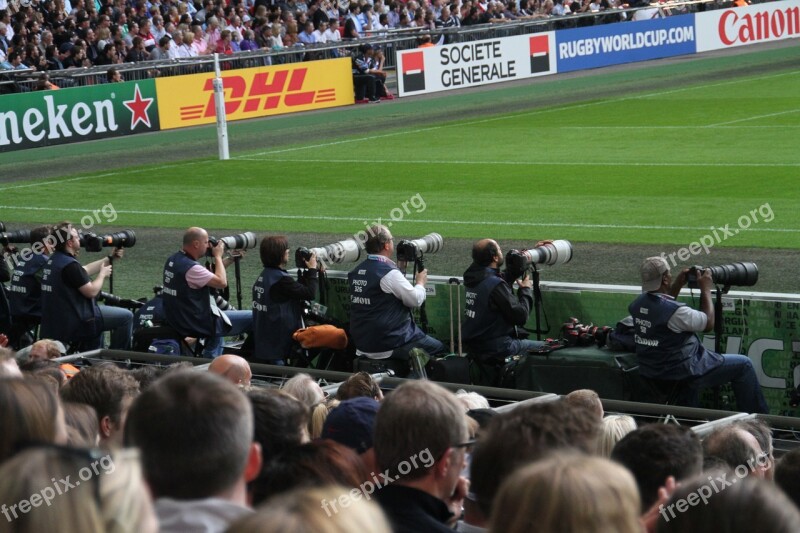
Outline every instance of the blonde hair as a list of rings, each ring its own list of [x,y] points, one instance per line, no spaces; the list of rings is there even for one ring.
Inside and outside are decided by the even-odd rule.
[[[637,429],[637,425],[634,419],[627,415],[609,415],[602,419],[601,434],[597,442],[597,454],[603,457],[610,457],[614,446],[625,436],[629,433]]]
[[[324,394],[319,386],[316,382],[310,375],[303,373],[298,373],[283,384],[282,390],[290,394],[302,402],[310,408],[314,408],[318,404],[324,401]]]
[[[640,501],[637,487],[633,477],[625,468],[605,458],[572,454],[558,454],[531,464],[513,475],[505,482],[495,496],[489,529],[494,532],[513,533],[527,533],[531,531],[571,533],[640,533],[642,529],[639,521]]]
[[[91,450],[59,447],[40,447],[26,450],[18,454],[0,467],[0,502],[11,504],[26,500],[33,505],[34,497],[38,495],[40,504],[25,513],[17,513],[13,520],[15,533],[38,533],[42,531],[51,531],[115,533],[155,531],[157,524],[150,499],[143,480],[137,452],[126,450],[101,456],[101,452],[91,456]],[[57,481],[69,478],[73,479],[67,488]]]
[[[337,398],[328,398],[327,400],[319,403],[312,408],[308,426],[309,435],[311,440],[317,439],[321,437],[324,424],[329,413],[341,403]]]
[[[454,394],[464,406],[466,411],[474,409],[486,409],[490,408],[488,400],[483,396],[473,391],[468,392],[464,389],[460,389]]]
[[[350,533],[355,531],[361,533],[391,533],[391,529],[384,514],[376,503],[360,498],[350,498],[351,490],[342,486],[330,485],[325,487],[295,490],[270,499],[267,504],[259,508],[256,513],[236,522],[228,529],[228,533],[282,533],[288,531],[299,533]],[[348,497],[351,502],[346,508],[335,503],[343,496]]]

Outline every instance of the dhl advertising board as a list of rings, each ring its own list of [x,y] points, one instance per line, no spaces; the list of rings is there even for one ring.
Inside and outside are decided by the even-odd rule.
[[[331,60],[306,62],[228,71],[222,73],[225,96],[226,117],[229,121],[354,104],[354,96],[351,65],[349,57]],[[162,130],[214,123],[216,119],[213,90],[214,72],[156,79],[158,102],[159,122]]]

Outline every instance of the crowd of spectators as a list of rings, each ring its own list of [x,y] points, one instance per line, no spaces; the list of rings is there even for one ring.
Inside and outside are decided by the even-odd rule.
[[[771,429],[758,419],[732,422],[701,438],[689,428],[673,424],[645,423],[637,428],[632,420],[604,411],[597,395],[585,389],[551,402],[523,403],[499,413],[474,391],[453,393],[427,380],[409,380],[385,395],[371,375],[357,372],[339,386],[334,403],[311,377],[299,373],[280,389],[253,382],[245,360],[226,354],[205,370],[182,363],[165,368],[149,366],[130,371],[107,362],[86,366],[69,378],[46,354],[33,360],[42,367],[18,369],[14,353],[3,348],[0,352],[0,530],[23,532],[58,530],[102,531],[259,532],[284,531],[347,532],[522,532],[534,531],[650,533],[723,530],[733,532],[800,530],[797,480],[800,454],[792,452],[775,461]],[[322,429],[316,438],[309,430],[313,413],[322,404]]]
[[[0,0],[0,69],[33,69],[37,71],[50,71],[95,66],[111,66],[122,63],[195,57],[213,53],[232,54],[240,51],[273,50],[382,35],[390,30],[403,29],[435,31],[439,29],[590,12],[598,13],[627,5],[618,0],[507,0],[350,0],[245,0],[240,2],[167,0],[160,1],[104,0],[36,0],[29,2]],[[626,14],[617,12],[586,19],[585,24],[612,22],[625,19]]]

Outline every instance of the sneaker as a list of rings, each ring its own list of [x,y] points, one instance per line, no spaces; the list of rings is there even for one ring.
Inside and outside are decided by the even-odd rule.
[[[369,103],[380,103],[381,101],[381,99],[376,97],[376,98],[369,100]]]
[[[395,96],[391,93],[387,93],[387,95],[383,97],[381,97],[381,100],[394,100],[395,98]]]
[[[365,98],[366,99],[359,99],[355,100],[355,104],[365,104],[369,102],[369,100]]]

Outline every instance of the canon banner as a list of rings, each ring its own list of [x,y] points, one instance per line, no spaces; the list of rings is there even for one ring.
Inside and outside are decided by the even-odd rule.
[[[555,62],[552,56],[554,32],[543,33],[416,49],[399,52],[397,57],[398,87],[400,97],[489,84],[555,73]]]
[[[800,37],[800,0],[788,0],[706,12],[696,14],[697,36],[697,51],[701,52],[726,48]]]
[[[695,28],[693,15],[681,15],[667,18],[596,26],[558,31],[556,35],[558,60],[557,65],[558,72],[566,72],[695,53]]]
[[[153,80],[100,85],[96,86],[5,95],[0,98],[0,152],[76,142],[157,130],[159,126],[154,84]]]

